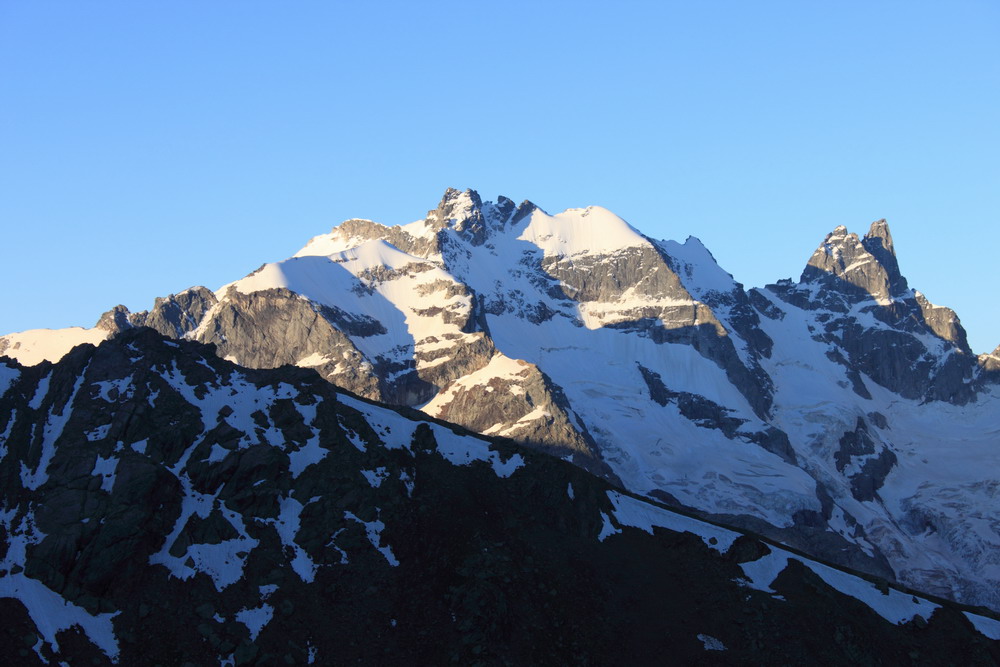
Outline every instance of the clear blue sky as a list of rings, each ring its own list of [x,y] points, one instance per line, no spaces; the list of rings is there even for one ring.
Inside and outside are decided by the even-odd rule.
[[[863,233],[874,218],[889,218],[904,274],[933,301],[957,309],[978,352],[1000,345],[1000,310],[997,306],[1000,214],[1000,4],[993,1],[817,2],[470,2],[46,2],[0,2],[0,334],[29,328],[92,325],[103,311],[121,301],[134,310],[150,307],[152,299],[200,283],[215,289],[266,262],[281,259],[346,217],[368,217],[392,224],[419,219],[448,186],[532,200],[549,211],[593,204],[606,206],[652,237],[701,237],[725,269],[749,287],[797,275],[824,235],[839,223]]]

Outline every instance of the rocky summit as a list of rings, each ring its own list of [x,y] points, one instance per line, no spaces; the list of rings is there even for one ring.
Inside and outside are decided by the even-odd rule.
[[[933,304],[908,284],[886,220],[875,221],[864,236],[836,227],[807,259],[800,278],[746,290],[691,236],[684,242],[653,240],[602,207],[548,213],[531,203],[450,190],[422,219],[403,226],[349,219],[288,257],[215,290],[196,286],[130,313],[123,305],[102,315],[93,329],[35,330],[0,337],[0,353],[12,358],[0,463],[7,472],[10,552],[18,586],[40,586],[95,618],[124,645],[125,596],[106,600],[100,587],[83,588],[64,568],[98,579],[162,577],[164,601],[201,582],[223,600],[226,591],[277,584],[263,579],[248,546],[270,525],[277,533],[274,559],[283,553],[318,582],[323,562],[304,528],[312,500],[344,493],[340,514],[316,507],[329,533],[362,534],[389,574],[370,574],[389,611],[400,601],[384,596],[408,562],[378,536],[419,524],[413,517],[388,522],[389,504],[371,496],[397,486],[406,494],[420,465],[431,466],[444,523],[445,510],[463,507],[472,488],[497,490],[477,527],[504,543],[503,531],[533,530],[529,514],[590,537],[574,552],[569,538],[536,535],[532,550],[566,544],[553,568],[606,595],[593,570],[577,570],[617,542],[662,538],[634,516],[681,517],[769,547],[767,559],[779,577],[747,592],[755,600],[810,558],[885,582],[890,591],[914,589],[943,609],[979,606],[980,632],[1000,608],[1000,522],[994,513],[1000,455],[1000,352],[976,357],[953,310]],[[147,551],[131,570],[82,558],[81,536],[105,505],[73,496],[71,489],[114,495],[133,463],[157,478],[122,513],[134,515]],[[337,432],[351,405],[399,461],[413,455],[415,432],[461,434],[480,466],[363,462],[332,455],[331,444],[367,431],[360,423]],[[526,476],[548,489],[547,475],[561,475],[559,497],[602,488],[586,522],[573,504],[556,508],[523,500],[506,486]],[[169,356],[162,370],[151,367],[146,401],[122,410],[104,407],[137,390],[134,375],[154,353]],[[282,628],[269,587],[255,601],[240,598],[218,615],[225,620],[242,609]],[[700,633],[729,648],[724,653],[693,644],[691,661],[753,661],[719,634]],[[406,575],[426,581],[454,575],[455,562],[430,558]],[[29,654],[53,660],[64,643],[38,627]],[[729,547],[694,553],[676,544],[678,559],[732,563]],[[576,660],[568,645],[543,655],[510,653],[512,662]],[[526,463],[489,481],[460,481],[471,471]],[[119,367],[107,379],[82,359],[117,355]],[[350,550],[324,533],[324,558],[353,560]],[[394,533],[420,553],[436,553],[424,534]],[[263,650],[264,629],[222,647]],[[268,506],[243,510],[236,496],[269,493]],[[404,419],[398,441],[372,424]],[[327,489],[297,490],[298,480],[320,474]],[[510,595],[510,572],[493,581],[495,597]],[[352,457],[382,450],[363,443],[344,448]],[[41,517],[74,525],[71,539]],[[928,611],[890,618],[896,629]],[[206,568],[225,568],[231,584],[216,580]],[[580,645],[580,655],[601,656],[596,643]],[[171,492],[180,510],[157,511]],[[136,430],[128,438],[108,434],[117,427]],[[311,640],[320,655],[362,656],[330,653]]]

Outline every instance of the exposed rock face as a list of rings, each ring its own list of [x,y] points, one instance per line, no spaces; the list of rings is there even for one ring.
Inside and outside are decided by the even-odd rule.
[[[884,300],[903,295],[908,290],[906,281],[899,272],[891,236],[885,219],[873,222],[868,234],[861,240],[856,234],[848,232],[846,227],[838,226],[824,241],[810,259],[802,275],[801,283],[817,283],[851,301],[869,298]]]
[[[512,360],[498,354],[485,366],[470,377],[457,380],[448,386],[422,409],[428,414],[463,426],[479,433],[510,438],[520,443],[561,456],[570,456],[574,462],[591,471],[614,479],[614,475],[601,459],[599,451],[584,422],[574,413],[561,389],[533,364],[519,360]]]
[[[95,326],[97,328],[106,330],[114,334],[119,333],[133,326],[129,319],[130,314],[127,308],[120,304],[101,315]]]
[[[754,443],[781,457],[791,464],[796,464],[796,457],[786,435],[782,432],[773,428],[751,433],[740,429],[748,420],[729,416],[730,410],[699,395],[686,392],[677,392],[669,390],[663,382],[660,374],[639,364],[639,370],[648,388],[652,400],[662,406],[672,404],[676,405],[682,415],[697,425],[705,428],[718,429],[731,438],[738,437],[748,442]]]
[[[764,418],[770,406],[770,389],[768,381],[757,372],[760,368],[751,362],[750,368],[740,359],[726,329],[709,306],[693,297],[684,286],[662,249],[651,242],[648,247],[638,246],[607,255],[597,254],[581,258],[545,257],[540,267],[556,280],[566,298],[579,304],[580,308],[594,324],[644,336],[659,344],[670,343],[689,345],[722,368],[752,406],[759,417]],[[747,309],[750,318],[756,315]]]
[[[855,429],[844,434],[840,440],[840,447],[835,454],[837,469],[851,480],[851,493],[858,501],[870,501],[877,498],[877,491],[883,484],[887,475],[897,462],[897,458],[891,449],[873,439],[864,420],[859,417]]]
[[[967,335],[955,312],[949,308],[933,304],[927,300],[925,296],[916,290],[913,296],[920,309],[920,318],[927,327],[938,337],[953,344],[962,352],[966,354],[972,354],[967,342]]]
[[[837,349],[830,353],[842,359],[850,370],[862,373],[884,387],[907,398],[946,401],[963,404],[973,399],[976,390],[973,384],[979,365],[968,346],[964,329],[953,311],[930,303],[921,293],[909,289],[899,270],[891,235],[885,219],[873,222],[868,234],[861,240],[842,226],[830,233],[810,259],[797,286],[790,283],[772,285],[767,288],[794,306],[819,312],[817,319],[823,330],[813,332],[816,340],[834,345]],[[868,392],[855,382],[856,391],[863,396]]]
[[[132,313],[123,305],[118,305],[101,316],[95,327],[117,334],[132,327],[143,326],[149,327],[168,337],[179,338],[196,328],[217,300],[213,292],[204,287],[191,287],[177,294],[156,298],[152,310]]]
[[[667,655],[681,662],[781,663],[986,664],[1000,660],[1000,643],[988,617],[812,561],[755,535],[728,530],[629,496],[573,465],[502,441],[485,439],[407,409],[401,413],[342,394],[312,371],[288,367],[255,371],[235,367],[198,343],[167,341],[148,329],[130,329],[97,348],[81,345],[60,363],[23,368],[0,362],[0,448],[0,650],[9,664],[146,664],[152,656],[162,664],[339,664],[344,663],[643,664]]]
[[[397,226],[390,227],[368,220],[352,219],[344,222],[335,229],[342,236],[360,243],[366,241],[382,239],[405,252],[418,257],[427,257],[439,251],[436,236],[424,237],[417,237]]]
[[[998,346],[992,353],[988,354],[979,355],[978,360],[981,367],[986,371],[993,373],[1000,371],[1000,346]],[[0,348],[0,352],[2,352],[2,348]]]
[[[132,314],[129,321],[136,326],[147,326],[167,336],[179,338],[194,330],[213,306],[217,303],[217,298],[211,291],[203,287],[193,287],[185,291],[165,298],[157,298],[151,311]]]
[[[225,298],[201,325],[193,337],[203,342],[215,344],[220,356],[238,361],[252,368],[272,368],[298,364],[314,368],[328,380],[361,396],[385,400],[389,389],[372,368],[372,363],[352,342],[348,335],[363,337],[386,333],[384,327],[375,320],[358,318],[308,301],[287,290],[275,289],[245,295],[231,288]]]

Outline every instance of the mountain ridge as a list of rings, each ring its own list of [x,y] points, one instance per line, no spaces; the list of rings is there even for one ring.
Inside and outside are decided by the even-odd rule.
[[[998,607],[992,554],[1000,529],[988,516],[990,472],[1000,468],[989,435],[995,427],[996,368],[988,355],[972,356],[958,317],[910,289],[900,271],[888,223],[875,221],[863,239],[838,226],[807,261],[800,280],[746,290],[716,263],[709,250],[692,236],[684,243],[653,240],[602,208],[570,209],[553,217],[531,203],[484,202],[476,192],[450,189],[424,219],[400,227],[353,219],[313,239],[289,260],[269,264],[213,293],[200,287],[158,301],[147,315],[115,311],[101,320],[113,330],[146,323],[165,335],[215,344],[219,355],[254,368],[296,364],[316,369],[326,380],[372,399],[417,407],[485,433],[510,433],[522,442],[562,456],[635,492],[753,529],[824,558],[949,597]],[[963,425],[953,434],[937,424]]]

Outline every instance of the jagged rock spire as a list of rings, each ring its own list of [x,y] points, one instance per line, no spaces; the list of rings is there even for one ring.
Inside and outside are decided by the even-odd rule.
[[[868,233],[863,237],[866,244],[871,243],[873,247],[877,245],[885,249],[894,257],[895,254],[893,242],[889,227],[886,219],[882,218],[871,223]]]
[[[824,240],[811,257],[802,275],[801,282],[823,282],[830,288],[862,298],[868,296],[881,300],[902,296],[908,289],[906,280],[899,272],[892,239],[887,222],[883,219],[873,222],[863,240],[844,226],[837,226]]]
[[[441,226],[446,226],[450,221],[460,222],[480,211],[482,207],[482,201],[479,195],[475,190],[469,189],[462,191],[449,187],[445,192],[437,208],[428,212],[427,219],[436,222]]]
[[[108,311],[103,313],[95,325],[95,328],[107,330],[113,334],[117,334],[133,326],[129,321],[130,312],[126,306],[119,304]]]
[[[504,196],[499,196],[496,202],[483,202],[477,191],[470,189],[462,191],[448,187],[445,192],[437,208],[427,212],[426,223],[436,230],[450,227],[461,233],[474,245],[481,245],[487,238],[491,229],[496,230],[517,222],[538,208],[533,203],[526,200],[516,207],[513,201]]]
[[[485,240],[487,233],[482,209],[484,204],[476,191],[469,189],[461,191],[448,187],[445,192],[437,208],[428,212],[426,220],[429,225],[438,230],[448,227],[453,227],[456,231],[464,233],[474,245],[481,245]]]
[[[887,221],[883,218],[872,223],[868,232],[862,241],[864,247],[879,263],[885,270],[889,279],[890,295],[899,296],[906,292],[908,288],[906,280],[900,273],[897,261],[892,238]]]

